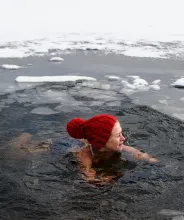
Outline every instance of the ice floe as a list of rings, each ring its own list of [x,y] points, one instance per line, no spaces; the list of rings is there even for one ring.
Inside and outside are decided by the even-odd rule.
[[[149,85],[147,81],[143,79],[142,79],[138,76],[127,76],[132,79],[133,79],[133,82],[131,83],[127,82],[129,81],[123,80],[121,82],[123,87],[120,91],[120,93],[124,93],[128,95],[132,94],[136,92],[141,92],[150,90],[149,89]]]
[[[161,81],[160,79],[153,81],[151,85],[144,79],[143,79],[139,76],[131,75],[127,75],[129,76],[125,76],[129,79],[128,80],[124,79],[121,82],[121,83],[123,86],[124,87],[120,89],[120,93],[124,93],[128,95],[130,95],[137,92],[145,92],[151,89],[152,90],[160,90],[160,85],[158,85]]]
[[[99,82],[95,81],[97,82],[83,82],[81,85],[81,86],[91,88],[98,89],[107,90],[108,90],[112,87],[108,84],[103,84]]]
[[[134,57],[145,57],[143,58],[152,57],[154,58],[163,57],[164,53],[159,51],[155,48],[151,48],[149,49],[142,47],[133,47],[135,48],[130,48],[125,51],[124,54],[124,55]]]
[[[0,66],[2,69],[11,70],[17,70],[21,68],[21,66],[8,64],[4,64]]]
[[[152,83],[152,85],[156,85],[160,84],[161,80],[159,78],[158,80],[154,80]]]
[[[56,107],[55,110],[58,112],[72,113],[73,112],[90,112],[91,110],[89,107],[77,105],[73,105],[67,104],[69,105],[61,105]]]
[[[179,87],[184,88],[184,78],[181,78],[177,80],[172,84],[171,85],[175,87]]]
[[[157,214],[159,214],[169,216],[175,216],[180,215],[184,215],[184,212],[183,211],[175,210],[168,209],[164,209],[162,210]]]
[[[121,78],[117,76],[104,76],[110,81],[117,81],[121,80]]]
[[[126,77],[134,79],[136,79],[140,78],[140,76],[132,75],[127,75]]]
[[[32,82],[36,83],[49,82],[69,82],[73,81],[72,82],[80,80],[83,81],[96,81],[96,79],[92,77],[80,76],[74,76],[64,75],[62,76],[40,76],[36,77],[38,76],[33,77],[31,76],[20,76],[16,78],[16,81],[19,82]]]
[[[36,99],[36,100],[33,101],[32,104],[46,104],[50,103],[48,104],[59,103],[66,104],[73,103],[74,106],[76,103],[75,99],[70,96],[66,91],[54,91],[50,89],[45,91],[39,90],[38,89],[36,95],[34,95]]]
[[[160,90],[160,86],[156,84],[152,84],[154,85],[150,85],[149,88],[153,90]]]
[[[51,57],[49,61],[54,62],[63,62],[65,60],[63,58],[59,57],[52,57],[52,59]]]
[[[159,103],[166,105],[168,105],[168,104],[167,100],[159,100]]]

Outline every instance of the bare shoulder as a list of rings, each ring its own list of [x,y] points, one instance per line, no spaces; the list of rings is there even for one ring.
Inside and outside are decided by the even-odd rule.
[[[81,148],[76,152],[79,157],[80,155],[81,159],[82,157],[91,156],[91,154],[89,146],[84,145],[82,148]]]
[[[85,146],[83,147],[77,152],[73,152],[73,154],[77,159],[80,163],[82,167],[88,167],[88,168],[91,166],[92,162],[92,158],[89,146]]]

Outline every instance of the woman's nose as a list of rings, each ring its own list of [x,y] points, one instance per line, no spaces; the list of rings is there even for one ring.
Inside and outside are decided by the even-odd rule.
[[[126,139],[122,134],[121,136],[121,140],[124,141]]]

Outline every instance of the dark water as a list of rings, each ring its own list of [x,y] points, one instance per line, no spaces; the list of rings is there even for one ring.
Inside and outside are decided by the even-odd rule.
[[[115,108],[112,106],[95,106],[91,107],[93,113],[85,111],[72,112],[68,113],[60,113],[52,115],[41,115],[29,114],[33,107],[25,104],[15,102],[8,108],[4,108],[0,115],[0,216],[2,220],[22,220],[27,219],[50,220],[60,220],[65,219],[69,220],[82,219],[88,220],[125,219],[172,219],[172,217],[160,214],[158,213],[164,209],[184,211],[184,147],[184,123],[180,121],[158,112],[148,107],[132,104],[129,98],[121,94],[122,99],[121,106]],[[126,171],[124,176],[120,178],[113,184],[102,187],[96,187],[85,182],[81,178],[80,173],[77,172],[77,165],[75,159],[67,151],[69,146],[66,140],[65,123],[73,117],[79,116],[85,118],[87,118],[97,113],[108,113],[116,115],[120,122],[123,128],[124,135],[128,137],[128,144],[148,153],[159,159],[160,163],[156,164],[148,164],[144,162],[138,162],[135,167]],[[31,133],[36,140],[44,140],[48,138],[52,138],[53,142],[51,149],[47,151],[35,152],[30,153],[18,147],[13,147],[8,144],[9,141],[23,133],[24,132]],[[72,94],[74,99],[81,101],[91,102],[92,98]],[[1,99],[6,99],[6,96],[2,96]],[[49,104],[50,108],[55,104]]]

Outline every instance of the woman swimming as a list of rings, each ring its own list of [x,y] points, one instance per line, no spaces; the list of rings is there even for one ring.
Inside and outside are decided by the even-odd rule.
[[[106,183],[111,181],[119,175],[106,175],[102,174],[98,175],[94,168],[101,164],[107,164],[118,157],[121,152],[126,152],[132,157],[137,160],[144,160],[150,162],[157,162],[156,158],[153,158],[146,153],[142,153],[142,152],[132,147],[124,145],[125,138],[122,134],[122,129],[120,124],[116,117],[108,114],[100,114],[86,120],[82,120],[81,118],[75,118],[67,123],[66,129],[69,135],[74,138],[79,139],[84,142],[84,146],[78,151],[74,153],[80,165],[80,169],[83,175],[83,178],[89,182],[94,183],[101,184]]]

